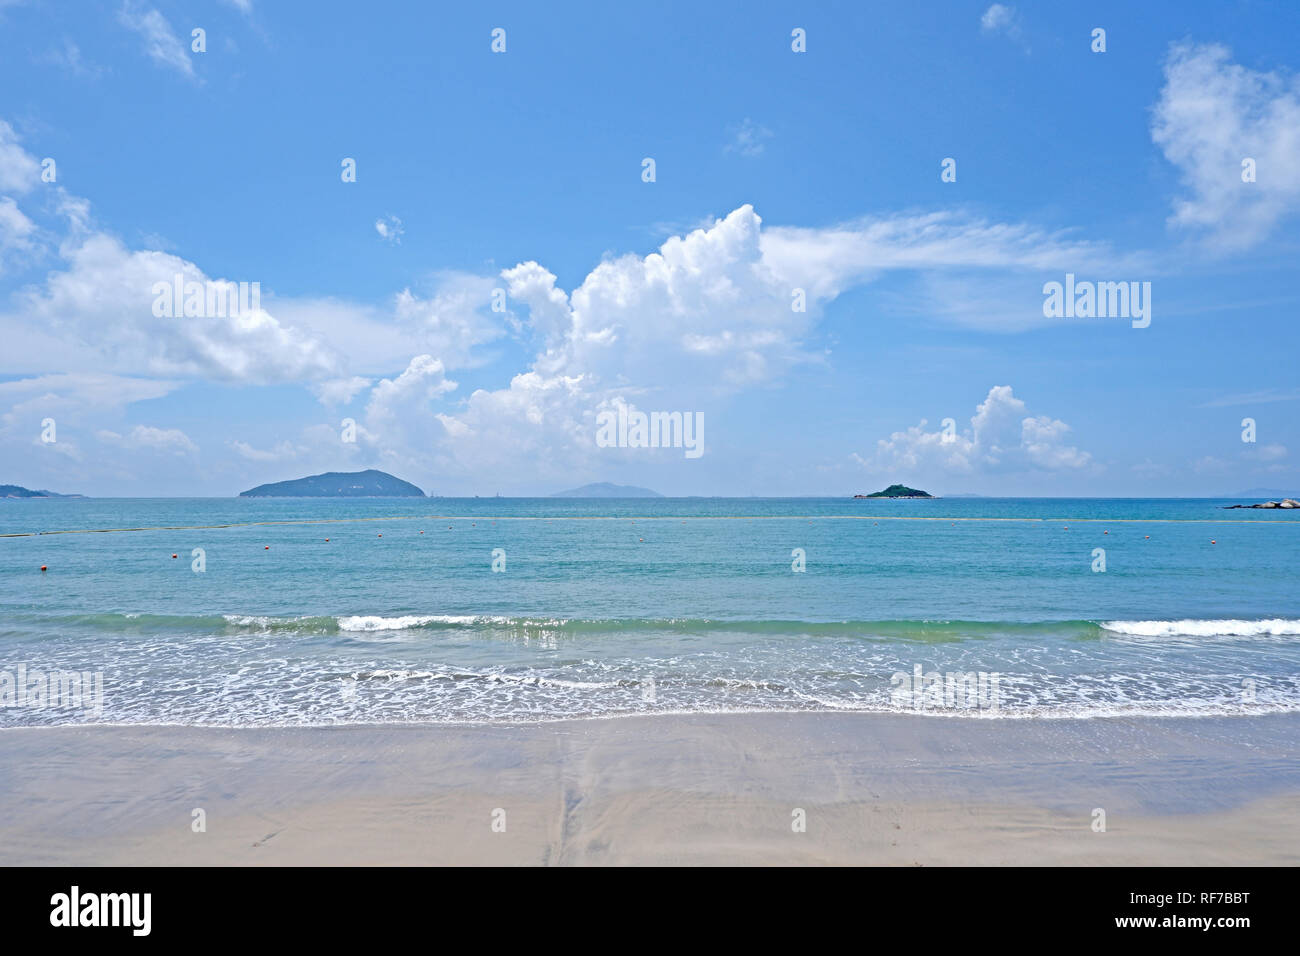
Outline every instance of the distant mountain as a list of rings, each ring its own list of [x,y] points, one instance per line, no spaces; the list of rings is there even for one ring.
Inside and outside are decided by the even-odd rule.
[[[2,484],[0,488],[0,498],[80,498],[85,496],[75,494],[59,494],[44,490],[32,490],[16,485]]]
[[[1293,489],[1289,491],[1272,488],[1253,488],[1224,496],[1230,498],[1271,499],[1300,498],[1300,490]]]
[[[855,495],[854,498],[932,498],[933,496],[922,490],[910,488],[900,484],[894,484],[883,490],[867,495]]]
[[[328,473],[261,485],[240,493],[240,497],[426,497],[422,490],[410,483],[378,470],[371,469],[365,471],[350,473]]]
[[[573,498],[655,498],[664,496],[652,490],[635,486],[618,485],[606,482],[588,484],[571,490],[555,493],[550,497]]]

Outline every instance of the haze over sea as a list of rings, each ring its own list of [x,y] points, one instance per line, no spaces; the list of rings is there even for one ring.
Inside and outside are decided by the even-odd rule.
[[[1300,710],[1300,522],[1292,511],[1222,510],[1225,499],[505,499],[101,499],[0,501],[0,533],[29,535],[0,539],[0,675],[56,671],[103,672],[103,710],[0,706],[0,727],[77,723],[256,725],[525,721],[666,712],[912,710],[890,695],[898,672],[998,674],[999,706],[922,711],[961,718],[1251,715]],[[178,529],[59,534],[52,531],[165,527]],[[493,572],[493,549],[504,549],[505,570]],[[806,571],[793,571],[794,549],[804,549]],[[1096,548],[1105,550],[1105,572],[1094,571]],[[202,549],[205,571],[195,573],[193,549]]]

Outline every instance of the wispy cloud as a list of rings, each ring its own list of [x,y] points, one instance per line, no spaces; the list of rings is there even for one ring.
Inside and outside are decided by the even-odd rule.
[[[64,37],[61,47],[53,48],[42,57],[42,61],[59,67],[77,76],[91,78],[98,77],[104,72],[103,68],[85,59],[79,46],[72,39]]]
[[[995,3],[989,7],[981,17],[981,28],[987,32],[1003,32],[1014,28],[1015,16],[1013,8],[999,3]]]
[[[158,64],[175,70],[190,79],[197,79],[187,45],[177,36],[166,19],[157,9],[141,7],[132,0],[126,0],[118,15],[119,22],[144,37],[146,53]]]
[[[1257,245],[1274,233],[1283,221],[1300,213],[1300,176],[1296,175],[1296,156],[1300,154],[1300,78],[1279,73],[1255,71],[1232,61],[1229,49],[1220,45],[1174,44],[1164,65],[1165,84],[1154,108],[1151,135],[1168,160],[1178,168],[1188,193],[1175,201],[1171,225],[1200,232],[1210,249],[1242,250]],[[1254,182],[1245,182],[1243,162],[1253,163]]]
[[[1001,35],[1013,41],[1022,47],[1027,54],[1030,50],[1024,39],[1024,33],[1018,11],[1012,6],[994,2],[980,18],[982,32],[989,35]]]
[[[1300,400],[1300,389],[1282,390],[1275,389],[1269,390],[1235,394],[1221,397],[1201,404],[1195,407],[1204,408],[1246,406]]]
[[[751,157],[761,155],[765,148],[766,141],[772,138],[773,134],[771,130],[755,122],[747,117],[743,122],[728,129],[731,138],[725,148],[725,152],[732,152]]]
[[[401,219],[391,215],[376,220],[374,227],[379,236],[391,244],[400,244],[404,231]]]

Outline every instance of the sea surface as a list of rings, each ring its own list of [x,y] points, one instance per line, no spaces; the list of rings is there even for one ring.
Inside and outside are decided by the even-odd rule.
[[[526,499],[114,499],[0,500],[0,542],[0,727],[80,723],[246,726],[531,721],[663,712],[827,711],[910,712],[922,717],[977,719],[1256,715],[1300,710],[1300,512],[1221,509],[1227,499]],[[73,697],[72,671],[103,692]]]

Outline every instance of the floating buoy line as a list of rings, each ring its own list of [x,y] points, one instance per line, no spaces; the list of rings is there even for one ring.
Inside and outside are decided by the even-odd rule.
[[[502,515],[491,519],[510,521],[683,521],[769,520],[774,521],[801,520],[892,521],[997,523],[1035,523],[1067,521],[1075,523],[1138,524],[1156,523],[1269,524],[1300,524],[1300,519],[1248,519],[1110,518],[1008,517],[984,517],[852,515],[743,515],[656,516],[650,515],[626,516],[596,515],[527,516]],[[466,516],[440,515],[397,515],[366,517],[274,520],[181,526],[151,526],[115,528],[69,529],[41,531],[0,533],[0,538],[15,538],[69,534],[99,534],[162,531],[214,530],[241,527],[335,524],[377,521],[428,520],[473,520]]]

